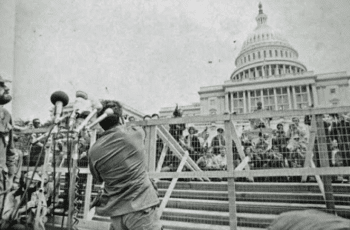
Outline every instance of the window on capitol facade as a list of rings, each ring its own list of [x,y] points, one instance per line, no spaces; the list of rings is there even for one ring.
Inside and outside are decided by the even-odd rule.
[[[297,86],[295,87],[296,101],[297,109],[302,109],[307,107],[308,105],[308,94],[306,86]]]
[[[238,113],[243,113],[244,111],[244,107],[243,92],[234,92],[233,95],[233,99],[234,111]]]
[[[261,90],[252,90],[254,91],[250,91],[250,96],[251,104],[250,102],[251,106],[251,111],[255,111],[257,108],[257,104],[260,100],[261,102]]]
[[[275,102],[274,95],[274,91],[271,87],[271,89],[263,89],[263,101],[264,109],[269,110],[275,110]]]
[[[285,110],[289,108],[289,103],[288,98],[287,87],[282,87],[284,88],[278,88],[276,89],[277,99],[277,104],[278,110]]]

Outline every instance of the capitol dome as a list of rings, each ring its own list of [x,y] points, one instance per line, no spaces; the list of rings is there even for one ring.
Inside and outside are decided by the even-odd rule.
[[[259,13],[256,18],[257,26],[252,33],[248,35],[247,39],[243,43],[242,49],[236,59],[235,64],[237,68],[231,76],[231,81],[238,81],[246,79],[253,79],[274,76],[284,75],[288,73],[299,74],[307,70],[306,68],[302,63],[298,61],[298,53],[281,34],[272,29],[267,23],[267,15],[263,13],[262,4],[259,2]]]

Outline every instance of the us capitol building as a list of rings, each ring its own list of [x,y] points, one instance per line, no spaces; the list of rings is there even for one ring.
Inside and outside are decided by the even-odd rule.
[[[259,5],[259,12],[256,18],[257,26],[244,42],[242,48],[235,61],[236,68],[230,76],[230,80],[226,81],[221,85],[205,87],[201,87],[199,91],[200,99],[200,103],[184,106],[180,106],[183,110],[185,116],[218,114],[222,114],[226,112],[240,114],[253,112],[257,107],[257,102],[262,102],[263,108],[267,110],[276,110],[303,109],[313,105],[316,107],[325,107],[349,105],[348,98],[350,98],[349,85],[350,76],[345,72],[340,72],[321,74],[315,74],[311,71],[308,71],[306,66],[298,60],[298,51],[282,36],[274,31],[267,23],[267,16],[263,11],[261,2]],[[160,117],[171,117],[174,107],[169,107],[160,109]]]

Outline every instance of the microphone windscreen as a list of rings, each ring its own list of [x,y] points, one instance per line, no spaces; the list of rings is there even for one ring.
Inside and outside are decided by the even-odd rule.
[[[82,91],[77,91],[76,94],[77,99],[78,98],[82,98],[86,100],[88,99],[88,94]]]
[[[65,106],[68,104],[69,100],[69,98],[67,94],[61,91],[57,91],[52,94],[50,100],[51,98],[51,101],[55,106],[56,102],[61,101],[64,107]]]

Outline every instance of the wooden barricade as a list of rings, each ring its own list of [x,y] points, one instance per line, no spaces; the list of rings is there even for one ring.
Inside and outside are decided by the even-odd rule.
[[[150,178],[157,180],[164,178],[171,178],[171,183],[166,192],[159,209],[159,214],[163,213],[179,178],[197,178],[202,181],[210,183],[210,178],[227,178],[229,205],[229,221],[230,229],[237,229],[238,222],[237,217],[237,210],[235,184],[235,178],[247,178],[253,183],[255,177],[292,176],[302,176],[302,180],[305,182],[308,176],[315,176],[321,192],[324,197],[327,210],[334,211],[335,207],[331,179],[331,175],[344,175],[348,174],[349,167],[329,167],[329,162],[322,118],[322,114],[327,113],[340,113],[350,111],[350,107],[340,107],[336,108],[326,108],[307,110],[281,111],[264,111],[258,114],[232,115],[203,116],[199,117],[188,117],[173,119],[150,120],[146,121],[133,122],[132,125],[143,126],[146,134],[145,145],[145,160]],[[250,158],[246,156],[243,150],[240,139],[235,128],[233,121],[252,119],[256,116],[263,117],[300,116],[308,115],[312,116],[310,130],[310,134],[303,168],[294,168],[251,170],[249,166]],[[188,154],[171,135],[165,126],[169,124],[194,123],[202,123],[205,122],[224,122],[226,143],[227,163],[227,171],[202,171],[194,161],[190,158]],[[78,173],[87,174],[87,178],[84,201],[83,213],[81,221],[81,226],[89,226],[89,223],[97,229],[103,225],[99,226],[95,221],[86,221],[92,195],[94,192],[92,188],[93,178],[88,168],[81,168]],[[165,157],[170,152],[180,160],[180,164],[176,172],[161,172]],[[235,143],[241,162],[235,169],[233,162],[232,139]],[[156,143],[158,137],[163,141],[164,144],[156,166]],[[313,153],[315,146],[316,142],[320,155],[320,163],[321,167],[316,167],[313,158]],[[23,131],[22,133],[28,133],[35,132],[42,133],[48,131],[45,129]],[[56,172],[66,173],[68,168],[58,168]],[[190,171],[181,171],[184,167],[188,168]],[[52,167],[48,167],[47,172],[53,171]],[[90,143],[94,143],[94,138]],[[23,167],[24,172],[27,167]]]

